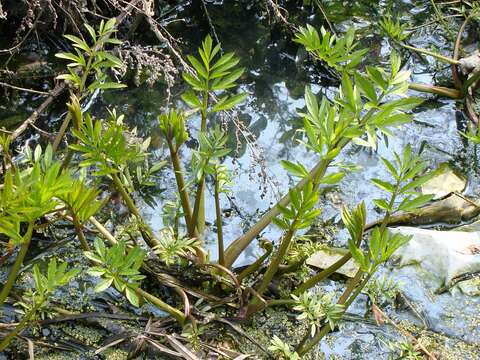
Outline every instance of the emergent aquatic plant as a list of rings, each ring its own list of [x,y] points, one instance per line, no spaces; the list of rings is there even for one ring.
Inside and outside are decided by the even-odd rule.
[[[0,232],[8,236],[10,245],[21,247],[0,294],[0,306],[4,303],[14,284],[39,219],[50,213],[70,219],[85,255],[92,263],[89,274],[99,278],[94,291],[103,291],[113,287],[135,307],[147,301],[166,312],[184,326],[188,319],[192,341],[198,341],[199,334],[189,300],[191,295],[218,304],[228,303],[237,309],[239,318],[249,317],[268,306],[287,305],[300,312],[299,319],[308,321],[309,329],[295,351],[275,337],[270,350],[288,359],[299,359],[340,322],[344,313],[369,282],[377,269],[410,238],[397,234],[391,234],[387,228],[390,216],[399,211],[410,211],[428,202],[432,196],[418,194],[415,190],[431,177],[425,174],[427,167],[408,145],[401,154],[394,154],[394,161],[382,159],[392,179],[372,179],[373,183],[388,193],[388,197],[373,202],[385,214],[379,224],[370,231],[366,229],[366,205],[361,203],[351,210],[344,208],[341,215],[350,236],[347,253],[330,267],[298,282],[281,298],[269,291],[277,279],[301,267],[317,246],[306,246],[299,252],[304,236],[299,232],[311,226],[321,212],[317,202],[326,186],[336,186],[352,168],[338,160],[339,153],[350,144],[377,149],[379,136],[393,136],[395,128],[411,121],[409,112],[422,101],[406,96],[410,72],[401,70],[401,58],[393,51],[388,69],[374,66],[358,67],[366,49],[359,50],[353,29],[340,38],[323,29],[319,34],[312,26],[300,29],[295,39],[317,59],[334,68],[340,78],[340,87],[332,99],[318,98],[308,86],[305,90],[306,109],[298,115],[304,120],[299,136],[301,145],[317,156],[317,165],[309,170],[299,161],[282,161],[283,168],[299,181],[287,194],[240,237],[225,248],[223,234],[221,197],[230,191],[231,175],[222,161],[228,153],[228,136],[215,122],[215,113],[232,109],[246,98],[246,93],[231,93],[244,70],[237,67],[239,60],[233,53],[220,54],[220,46],[207,37],[199,50],[199,58],[187,57],[194,69],[186,70],[183,77],[191,89],[181,96],[191,110],[172,109],[159,116],[159,129],[166,143],[177,186],[175,197],[167,206],[172,227],[155,232],[144,219],[136,198],[141,187],[152,185],[151,176],[157,175],[166,162],[152,164],[149,152],[150,139],[142,140],[125,125],[124,116],[111,109],[108,119],[94,119],[81,105],[84,94],[72,95],[68,105],[74,139],[62,164],[56,159],[52,147],[37,150],[19,170],[12,157],[4,159],[4,167],[8,168],[0,194]],[[88,53],[87,59],[82,52],[61,56],[75,62],[71,65],[88,80],[93,65],[100,61],[97,77],[88,87],[73,69],[67,79],[83,91],[119,87],[108,85],[102,74],[106,68],[122,65],[96,48],[101,40],[105,45],[113,32],[113,22],[106,22],[97,34],[87,27],[94,44],[92,49],[80,39],[69,37],[76,47]],[[110,233],[94,216],[107,200],[100,200],[99,187],[118,192],[131,214],[144,242],[132,232],[128,243]],[[359,266],[358,272],[346,285],[342,295],[328,294],[310,295],[307,291],[332,274],[352,257]],[[211,183],[214,208],[219,262],[212,261],[204,247],[204,200]],[[265,253],[251,264],[241,269],[233,268],[235,261],[266,227],[271,225],[279,227],[283,233],[276,243],[262,238],[258,243]],[[174,289],[183,299],[184,312],[142,289],[141,285],[146,276],[153,284]],[[187,162],[181,149],[191,135],[195,134],[196,146]],[[199,132],[187,132],[189,116],[199,111],[200,116]],[[89,222],[99,230],[91,248],[91,237],[85,235],[85,226]],[[9,138],[2,138],[3,153],[8,154]],[[83,171],[75,171],[72,162]]]

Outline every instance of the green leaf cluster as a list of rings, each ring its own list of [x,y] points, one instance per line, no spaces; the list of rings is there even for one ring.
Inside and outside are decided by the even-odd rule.
[[[408,39],[411,34],[408,30],[408,23],[401,24],[399,19],[395,19],[390,15],[385,16],[379,21],[379,25],[381,29],[384,33],[386,35],[393,40],[397,42],[402,42]]]
[[[356,68],[368,51],[368,49],[357,49],[358,44],[355,40],[355,30],[351,26],[342,37],[338,37],[322,27],[319,34],[317,30],[310,24],[305,27],[300,27],[299,31],[295,36],[294,41],[301,44],[318,59],[326,64],[330,67],[342,73],[350,71]]]
[[[70,190],[71,180],[70,175],[66,172],[61,172],[61,162],[53,160],[51,146],[47,147],[44,153],[42,153],[42,148],[38,145],[34,152],[34,164],[25,169],[17,171],[10,169],[6,171],[3,186],[0,190],[0,232],[9,237],[11,243],[15,245],[23,243],[25,239],[21,232],[21,223],[29,223],[33,224],[37,219],[56,208],[60,203],[60,197]]]
[[[125,85],[117,82],[108,81],[106,73],[109,69],[115,70],[123,67],[122,61],[104,47],[108,44],[121,44],[122,42],[117,39],[112,37],[116,31],[115,25],[116,19],[112,18],[106,22],[102,20],[97,31],[87,24],[84,25],[90,37],[91,45],[85,39],[72,35],[65,35],[74,48],[75,53],[71,52],[57,53],[55,57],[70,61],[67,65],[68,73],[57,76],[57,79],[62,79],[69,82],[78,89],[81,95],[86,88],[91,93],[98,89],[113,89],[126,87]],[[91,83],[87,85],[87,77],[94,74],[94,79]]]
[[[184,114],[174,109],[167,113],[161,114],[158,119],[159,121],[159,127],[162,133],[174,146],[174,150],[177,151],[180,147],[188,138],[188,134],[186,130],[185,123],[185,119]]]
[[[333,300],[333,294],[304,293],[299,296],[291,295],[295,302],[294,310],[302,313],[296,317],[299,320],[307,320],[310,327],[310,335],[313,337],[323,322],[328,322],[333,330],[336,323],[341,319],[345,309],[343,305],[335,303]]]
[[[370,274],[374,273],[379,265],[387,261],[396,250],[407,243],[411,238],[411,236],[406,236],[399,233],[392,234],[386,229],[378,227],[375,227],[372,231],[370,236],[368,252],[364,253],[350,238],[348,246],[353,258],[359,265],[361,270]]]
[[[276,335],[274,335],[270,342],[271,345],[267,349],[272,352],[277,356],[279,356],[279,359],[286,360],[299,360],[301,359],[297,352],[293,351],[288,344],[284,342]]]
[[[182,73],[183,78],[190,86],[192,90],[185,92],[182,97],[186,104],[192,108],[200,108],[206,114],[207,112],[209,92],[215,92],[228,90],[236,86],[236,82],[244,72],[244,68],[238,68],[239,58],[232,52],[220,55],[221,44],[214,45],[211,36],[207,35],[198,51],[200,59],[190,55],[186,57],[195,70],[194,75],[187,72]],[[235,95],[229,95],[223,94],[215,105],[209,111],[215,112],[231,109],[236,105],[242,102],[249,95],[245,93],[240,93]]]
[[[192,168],[197,182],[201,180],[206,174],[215,174],[216,168],[220,159],[230,153],[230,149],[226,148],[226,144],[228,140],[227,134],[218,127],[216,127],[208,132],[200,132],[198,138],[199,146],[197,150],[192,151]]]
[[[129,141],[127,136],[128,132],[123,123],[123,115],[117,116],[115,110],[110,112],[110,118],[106,121],[98,120],[94,121],[88,112],[82,119],[82,122],[78,129],[72,129],[73,135],[78,139],[78,143],[70,145],[71,149],[81,153],[83,159],[80,163],[81,167],[95,166],[97,170],[92,173],[96,176],[110,175],[118,172],[125,168],[128,164],[137,163],[144,160],[150,140],[149,138],[141,143],[134,141]]]
[[[109,288],[112,284],[119,292],[124,293],[132,305],[139,307],[139,298],[134,289],[139,287],[140,283],[145,277],[139,270],[143,263],[145,253],[138,245],[128,250],[124,242],[120,242],[109,248],[105,246],[102,240],[96,238],[94,242],[95,250],[84,253],[87,258],[98,265],[90,268],[88,273],[93,276],[102,278],[94,288],[94,292],[100,292]]]
[[[168,266],[176,263],[180,258],[185,257],[190,253],[195,253],[195,247],[199,246],[200,243],[198,239],[193,239],[185,237],[181,237],[176,234],[175,233],[172,228],[166,228],[161,232],[161,236],[159,238],[159,243],[154,249],[155,252],[166,265]]]
[[[360,244],[365,230],[366,224],[366,207],[364,202],[361,202],[358,206],[351,211],[346,207],[343,208],[341,214],[342,220],[350,235],[350,240],[355,244]]]
[[[370,180],[378,187],[391,195],[391,199],[388,203],[385,199],[375,199],[374,202],[377,206],[391,214],[397,211],[410,211],[422,206],[432,199],[434,195],[418,193],[415,189],[422,186],[426,182],[436,175],[436,171],[431,171],[425,174],[428,164],[412,152],[412,148],[409,143],[404,149],[402,154],[394,153],[394,163],[385,158],[382,158],[383,163],[393,179],[393,182],[389,182],[379,179]],[[399,196],[404,196],[400,204],[396,205],[394,200]]]
[[[92,216],[96,214],[103,206],[108,199],[101,201],[97,200],[100,191],[94,187],[88,186],[81,180],[75,180],[71,183],[69,191],[58,196],[62,201],[76,217],[81,225]]]
[[[218,192],[221,193],[228,193],[231,191],[230,187],[233,183],[231,174],[229,170],[225,165],[218,163],[217,162],[214,166],[215,179],[217,184]]]
[[[57,288],[67,284],[76,276],[80,273],[80,269],[73,269],[67,270],[68,264],[65,262],[58,264],[55,258],[49,261],[46,274],[42,274],[37,263],[33,267],[33,277],[35,285],[33,290],[29,290],[22,296],[22,300],[16,304],[19,305],[23,308],[23,313],[30,313],[30,316],[37,312],[42,311],[47,304],[50,296]]]
[[[319,195],[317,190],[315,190],[312,182],[308,181],[306,185],[300,189],[294,188],[289,191],[290,199],[291,201],[289,207],[284,207],[279,205],[281,216],[274,219],[273,222],[279,227],[284,230],[297,230],[306,228],[312,224],[315,219],[320,214],[320,210],[314,208],[318,200]]]

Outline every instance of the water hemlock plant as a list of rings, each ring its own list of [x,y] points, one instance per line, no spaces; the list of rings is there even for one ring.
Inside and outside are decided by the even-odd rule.
[[[228,303],[237,319],[244,320],[271,306],[288,306],[298,313],[298,319],[308,323],[308,330],[299,344],[287,344],[275,336],[269,349],[283,358],[300,359],[342,320],[343,314],[366,286],[378,268],[410,238],[388,232],[389,217],[400,211],[410,211],[430,201],[432,196],[419,194],[415,190],[431,177],[426,165],[409,145],[391,161],[382,159],[391,179],[371,179],[387,195],[375,200],[374,204],[383,212],[383,219],[372,229],[366,230],[367,207],[363,202],[351,209],[345,208],[340,213],[349,235],[348,252],[330,267],[303,279],[290,289],[287,296],[277,297],[268,289],[277,279],[302,267],[310,254],[308,249],[298,255],[299,230],[308,229],[321,213],[318,202],[324,187],[337,185],[352,168],[338,161],[339,153],[352,144],[376,149],[379,136],[394,136],[396,128],[411,121],[410,111],[420,104],[422,100],[407,96],[409,71],[402,70],[400,57],[393,51],[388,66],[359,66],[362,57],[369,49],[360,49],[352,28],[342,36],[335,36],[323,28],[320,32],[311,26],[300,29],[294,40],[306,48],[314,60],[333,68],[341,83],[333,99],[318,98],[309,87],[305,88],[305,111],[299,114],[303,120],[299,143],[317,156],[317,164],[309,170],[299,161],[281,161],[282,166],[298,181],[281,199],[241,236],[226,246],[222,229],[223,217],[220,199],[232,191],[232,175],[222,162],[230,152],[228,135],[217,123],[216,113],[230,111],[248,96],[235,88],[245,69],[238,66],[240,59],[233,53],[221,54],[220,47],[207,35],[196,55],[187,56],[192,68],[182,74],[188,89],[181,97],[189,110],[173,108],[158,117],[158,127],[169,151],[168,160],[152,164],[149,139],[140,139],[134,129],[129,129],[123,115],[111,108],[106,119],[96,119],[81,105],[88,93],[124,86],[107,79],[106,71],[122,67],[121,61],[105,48],[105,44],[114,44],[115,22],[111,20],[101,24],[97,31],[87,25],[91,45],[81,38],[68,36],[76,52],[58,54],[60,58],[69,60],[68,73],[59,77],[72,84],[67,117],[74,123],[69,133],[70,145],[62,151],[55,151],[60,143],[58,139],[43,149],[38,146],[32,154],[28,149],[24,162],[16,162],[10,154],[8,135],[1,138],[5,171],[0,192],[0,233],[7,236],[10,249],[18,249],[0,293],[0,307],[10,298],[20,269],[42,219],[47,215],[55,214],[70,222],[90,267],[87,274],[97,279],[94,292],[115,291],[136,308],[147,301],[172,317],[194,342],[202,332],[194,317],[205,315],[197,312],[190,298],[199,298],[217,304]],[[36,265],[32,274],[35,281],[35,291],[24,294],[24,315],[20,323],[0,344],[0,349],[5,349],[11,340],[34,320],[54,289],[67,283],[80,270],[70,270],[52,260],[44,276]],[[176,198],[166,203],[168,227],[156,232],[144,218],[137,202],[137,196],[145,186],[151,186],[160,169],[173,172],[177,187]],[[115,192],[128,209],[129,239],[118,239],[97,220],[108,200],[99,189]],[[308,291],[332,274],[351,258],[360,266],[341,294],[327,293],[311,295]],[[282,231],[278,241],[258,240],[258,245],[266,252],[249,266],[238,269],[232,265],[267,226],[276,226]],[[217,237],[218,259],[211,259],[204,244],[205,216],[205,199],[208,195],[214,200]],[[188,130],[193,113],[200,113],[199,131],[194,138],[196,146],[190,153],[181,151],[192,135]],[[147,278],[150,290],[160,287],[172,290],[170,299],[161,299],[160,292],[146,290]],[[201,289],[189,284],[183,276],[201,279]],[[95,237],[86,233],[87,225],[96,228]]]

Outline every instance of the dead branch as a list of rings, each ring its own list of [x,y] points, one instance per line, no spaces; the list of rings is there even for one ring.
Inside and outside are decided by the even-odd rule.
[[[19,136],[26,130],[28,126],[35,123],[39,116],[66,88],[66,84],[63,82],[59,82],[54,88],[49,95],[35,111],[13,132],[11,136],[13,141]]]
[[[437,358],[424,347],[416,337],[406,330],[402,328],[397,324],[381,310],[374,304],[373,303],[372,309],[376,312],[378,316],[390,324],[396,329],[400,332],[419,348],[429,359],[430,360],[437,360]]]
[[[0,86],[1,86],[17,90],[25,92],[27,92],[42,95],[49,95],[49,93],[47,92],[37,90],[26,88],[20,87],[3,82],[0,82]]]

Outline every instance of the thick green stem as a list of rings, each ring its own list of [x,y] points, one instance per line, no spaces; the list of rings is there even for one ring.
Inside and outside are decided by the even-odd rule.
[[[410,83],[409,85],[409,89],[421,92],[434,94],[437,95],[443,96],[454,99],[461,99],[462,97],[462,93],[458,90],[449,88],[430,85],[426,84]]]
[[[186,319],[185,315],[180,311],[164,302],[160,299],[153,295],[145,291],[140,288],[134,288],[135,293],[140,296],[154,305],[161,310],[166,312],[175,318],[179,323],[183,325]]]
[[[192,211],[189,198],[186,187],[185,182],[183,178],[183,173],[177,151],[175,149],[172,141],[167,139],[167,143],[169,148],[172,164],[174,171],[181,203],[183,210],[188,233],[191,238],[195,238],[200,239],[200,236],[196,229],[192,216]],[[196,254],[199,262],[202,263],[205,261],[206,255],[203,249],[197,246],[196,250]]]
[[[192,221],[195,227],[200,234],[203,233],[205,222],[204,223],[205,218],[203,215],[203,224],[201,215],[202,211],[202,205],[204,210],[204,204],[201,204],[204,202],[205,177],[204,175],[203,175],[197,185],[197,189],[195,199],[193,212],[192,217]]]
[[[218,260],[220,265],[225,266],[224,246],[223,235],[222,215],[220,203],[220,194],[219,190],[218,175],[215,178],[215,191],[214,195],[215,199],[216,221],[217,229],[218,256]]]
[[[285,257],[285,256],[296,231],[294,225],[286,232],[286,233],[282,240],[279,248],[277,252],[271,261],[263,277],[262,281],[257,289],[257,293],[262,296],[263,294],[271,282],[273,278],[277,272],[280,264]]]
[[[3,307],[4,303],[10,292],[15,282],[30,244],[32,236],[34,222],[30,222],[26,233],[23,239],[24,239],[19,252],[13,266],[10,270],[7,280],[2,289],[0,293],[0,308]]]
[[[192,219],[192,210],[190,204],[189,196],[188,196],[183,176],[183,172],[181,166],[177,151],[174,148],[173,144],[171,140],[167,140],[168,145],[170,153],[172,164],[174,171],[178,190],[187,228],[190,237],[194,237],[195,230],[194,225]]]
[[[289,204],[290,200],[288,192],[284,197],[282,197],[278,203],[263,215],[261,219],[244,234],[229,245],[225,252],[225,266],[230,267],[238,257],[260,232],[263,231],[280,212],[278,205],[285,207]],[[311,170],[309,178],[304,178],[296,185],[295,189],[302,189],[307,182],[312,178],[324,175],[330,161],[328,160],[322,160]]]
[[[130,212],[136,217],[140,224],[140,231],[146,243],[152,248],[158,245],[158,243],[150,227],[144,222],[142,217],[132,198],[131,198],[117,174],[113,173],[111,176],[116,189],[120,192],[121,195]]]
[[[226,267],[230,267],[238,257],[260,232],[266,228],[276,216],[280,214],[279,206],[286,207],[290,201],[289,192],[284,196],[283,196],[277,204],[263,215],[261,219],[243,235],[231,243],[226,250],[225,257]],[[310,172],[308,177],[302,179],[294,188],[299,190],[302,189],[309,180],[314,179],[314,190],[316,191],[319,185],[319,181],[325,174],[329,165],[334,160],[330,159],[322,159],[317,164]],[[361,127],[365,126],[375,113],[376,109],[373,107],[358,121]],[[343,149],[352,140],[349,138],[341,138],[331,147],[334,148]],[[382,100],[384,96],[382,93],[378,100],[379,104]]]
[[[277,274],[280,275],[288,274],[296,272],[301,268],[308,258],[308,256],[305,256],[287,265],[283,265],[281,264],[278,269]]]
[[[332,275],[334,273],[350,260],[352,256],[350,252],[342,257],[329,267],[323,270],[317,274],[310,278],[299,286],[293,293],[298,296],[317,284],[318,283]]]
[[[56,136],[52,145],[52,149],[54,153],[58,148],[60,144],[61,140],[62,140],[69,125],[71,120],[71,115],[69,111],[66,115],[64,120]]]
[[[82,227],[82,225],[73,210],[71,210],[71,213],[74,226],[82,248],[85,251],[89,251],[90,249],[89,245],[87,241],[84,233]]]
[[[196,224],[196,227],[201,235],[205,229],[205,179],[203,178],[199,185],[197,196],[195,201],[195,205],[198,209],[193,220]],[[201,112],[201,132],[207,132],[207,116],[209,100],[209,94],[208,90],[203,92],[203,100]],[[207,88],[208,86],[208,78],[207,80]]]
[[[344,311],[346,311],[351,304],[360,293],[364,287],[368,282],[375,271],[373,268],[362,281],[364,273],[360,268],[354,277],[350,282],[345,290],[336,303],[340,305],[344,305]],[[303,339],[297,348],[297,353],[302,356],[312,349],[331,329],[330,324],[326,323],[318,333],[308,343],[306,342],[307,338]],[[393,191],[389,203],[389,208],[393,208],[400,186],[400,182],[398,180]],[[389,221],[391,214],[388,210],[382,221],[380,228],[380,232],[386,231],[386,227]],[[402,172],[399,177],[403,176]]]
[[[421,48],[417,48],[403,43],[400,45],[409,50],[431,56],[441,61],[445,62],[449,64],[458,65],[460,61],[451,58],[434,52],[426,49]]]
[[[253,263],[251,264],[242,271],[241,272],[237,277],[238,281],[240,282],[249,275],[254,272],[258,270],[266,259],[268,258],[273,250],[273,246],[271,242],[266,242],[266,245],[262,247],[265,249],[265,253],[261,256]]]

